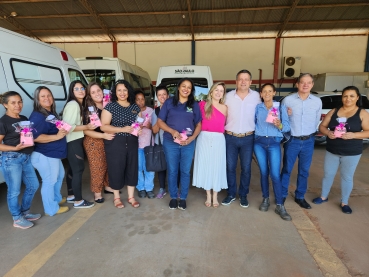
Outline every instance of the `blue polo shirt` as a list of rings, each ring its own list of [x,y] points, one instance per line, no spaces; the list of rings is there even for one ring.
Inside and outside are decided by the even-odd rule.
[[[61,159],[66,158],[67,154],[67,146],[66,137],[59,140],[46,143],[39,143],[35,142],[34,151],[42,154],[47,157]],[[39,135],[43,134],[48,135],[53,135],[57,134],[59,130],[57,129],[55,124],[51,123],[45,121],[46,119],[45,115],[34,110],[30,116],[29,120],[34,123],[33,128],[33,136],[35,140]]]
[[[160,111],[159,118],[165,122],[169,127],[181,133],[181,132],[187,128],[190,128],[193,132],[196,126],[202,119],[199,105],[196,101],[191,109],[186,106],[187,102],[183,103],[178,102],[177,106],[173,106],[173,98],[170,98],[165,101],[163,106]],[[164,138],[171,140],[174,140],[171,134],[167,132],[164,132]]]

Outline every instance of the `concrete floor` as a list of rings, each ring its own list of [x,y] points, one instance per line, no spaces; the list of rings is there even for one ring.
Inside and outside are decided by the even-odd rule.
[[[126,188],[122,192],[122,201],[127,206],[123,209],[117,209],[112,205],[113,195],[105,195],[106,203],[96,204],[94,208],[83,210],[71,209],[68,213],[51,217],[43,216],[32,229],[24,230],[14,228],[6,205],[6,186],[0,186],[0,244],[1,253],[0,268],[0,276],[138,276],[341,276],[369,276],[369,239],[367,232],[369,225],[369,190],[366,171],[369,159],[369,150],[365,150],[355,175],[355,186],[350,204],[353,210],[353,215],[344,215],[338,206],[340,198],[339,180],[338,176],[328,202],[318,206],[313,204],[313,209],[308,211],[300,208],[293,202],[293,185],[296,179],[293,173],[291,195],[285,205],[293,218],[292,222],[285,222],[274,213],[274,204],[266,214],[258,210],[261,198],[258,167],[253,164],[251,185],[249,197],[250,206],[247,210],[240,207],[238,200],[227,207],[221,206],[217,209],[204,207],[205,195],[203,190],[191,187],[186,211],[168,210],[169,195],[162,199],[140,199],[141,207],[137,209],[128,206]],[[319,195],[323,171],[324,147],[316,147],[306,199],[310,202],[315,197]],[[89,189],[88,168],[84,175],[84,197],[88,200],[92,200],[93,196]],[[32,207],[33,212],[43,212],[40,194],[38,191]],[[218,197],[221,201],[226,194],[224,190]],[[62,191],[65,196],[66,189],[64,184]]]

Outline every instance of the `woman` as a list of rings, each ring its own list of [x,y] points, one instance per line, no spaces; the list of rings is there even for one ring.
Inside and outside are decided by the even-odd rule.
[[[30,121],[34,123],[33,138],[34,136],[35,146],[34,151],[31,156],[31,163],[38,171],[42,179],[42,184],[41,193],[45,214],[51,216],[67,212],[69,208],[65,206],[59,206],[59,204],[66,202],[66,199],[62,197],[60,192],[64,176],[64,168],[61,159],[66,158],[67,154],[67,144],[65,136],[67,135],[67,131],[63,129],[58,130],[55,124],[45,121],[49,115],[54,115],[57,119],[57,116],[54,98],[50,90],[44,86],[39,86],[34,93],[34,109],[30,117]]]
[[[287,212],[284,206],[282,195],[282,185],[280,179],[281,153],[280,143],[283,137],[283,132],[288,132],[290,128],[286,106],[282,105],[279,109],[279,105],[273,106],[273,98],[276,93],[275,85],[266,82],[261,88],[260,96],[263,102],[256,106],[255,117],[255,130],[254,151],[260,170],[260,178],[263,200],[259,208],[260,211],[266,212],[270,206],[269,195],[269,172],[272,181],[276,204],[277,204],[275,211],[284,220],[290,221],[291,217]],[[276,112],[277,115],[271,123],[267,122],[268,113]]]
[[[156,144],[163,143],[163,138],[164,130],[160,129],[157,123],[157,119],[160,111],[163,106],[164,102],[169,98],[169,92],[165,85],[160,85],[156,87],[156,95],[158,100],[160,104],[161,105],[155,108],[155,112],[152,117],[152,131],[154,135],[155,133],[155,142]],[[166,179],[166,175],[167,171],[165,170],[163,171],[158,172],[158,176],[160,187],[158,194],[157,193],[156,198],[161,199],[166,195],[165,185]]]
[[[186,210],[186,199],[188,194],[190,179],[190,172],[195,146],[195,140],[201,129],[201,114],[199,106],[194,97],[195,88],[191,79],[184,78],[179,81],[175,95],[167,100],[165,102],[159,114],[158,122],[159,128],[165,130],[163,146],[167,162],[168,180],[168,184],[171,200],[169,204],[170,209],[177,209]],[[178,189],[177,185],[178,169],[180,170],[180,179],[181,189],[179,197],[181,201],[177,202],[177,195]],[[184,139],[183,134],[187,129],[187,139]],[[176,139],[179,143],[172,141]]]
[[[341,208],[343,213],[351,214],[352,210],[348,204],[348,202],[353,186],[353,177],[358,163],[362,154],[363,149],[362,144],[362,139],[369,138],[369,113],[361,108],[361,96],[357,87],[353,86],[349,86],[343,89],[342,96],[342,103],[336,108],[331,110],[325,117],[319,126],[319,130],[322,134],[327,136],[327,142],[325,159],[324,164],[324,177],[322,181],[322,188],[321,197],[313,199],[313,204],[320,204],[328,201],[328,196],[338,169],[340,167],[341,183]],[[339,124],[339,121],[347,123],[342,123],[348,131],[340,137],[336,137],[334,133],[335,129]]]
[[[71,82],[69,89],[69,92],[66,104],[63,111],[63,121],[64,121],[73,127],[66,136],[67,142],[67,157],[69,164],[69,169],[67,173],[67,178],[66,178],[68,190],[68,195],[67,199],[68,203],[74,203],[74,208],[90,208],[94,206],[94,203],[86,201],[82,197],[82,176],[84,169],[84,156],[83,141],[84,135],[83,131],[88,130],[93,130],[97,127],[90,123],[86,125],[82,124],[83,111],[82,104],[85,97],[85,88],[82,82],[78,80]]]
[[[118,80],[112,88],[111,103],[107,104],[102,112],[101,119],[102,124],[101,129],[102,131],[116,134],[113,140],[104,140],[105,149],[107,161],[109,179],[109,183],[114,193],[114,205],[118,208],[125,208],[120,198],[119,191],[127,184],[128,202],[133,208],[138,208],[140,204],[134,199],[134,191],[138,181],[138,137],[130,134],[134,130],[131,126],[136,120],[137,116],[141,116],[141,110],[135,103],[135,95],[134,90],[130,84],[125,80]]]
[[[207,198],[205,202],[205,207],[211,207],[212,203],[214,208],[218,208],[219,204],[217,197],[219,190],[227,188],[226,163],[226,151],[225,144],[224,129],[227,113],[227,107],[224,103],[225,99],[225,94],[226,88],[224,82],[218,82],[212,86],[207,96],[206,102],[202,101],[199,103],[202,116],[201,132],[198,137],[196,145],[195,156],[194,169],[193,186],[206,189]],[[211,190],[213,190],[213,198],[211,198]]]
[[[107,166],[104,145],[104,140],[112,140],[115,135],[113,134],[105,133],[101,131],[100,126],[94,130],[84,130],[85,135],[83,143],[88,159],[90,171],[90,180],[91,190],[94,194],[95,203],[103,203],[104,199],[102,196],[103,187],[106,193],[113,193],[113,190],[109,187]],[[92,82],[87,87],[87,91],[84,106],[84,124],[90,123],[90,119],[89,115],[91,114],[88,108],[92,107],[100,119],[103,108],[103,93],[101,88],[96,82]]]
[[[30,160],[30,156],[33,150],[33,146],[25,146],[20,141],[20,135],[12,125],[21,121],[28,121],[26,117],[20,114],[23,107],[22,97],[16,91],[8,91],[0,96],[1,102],[6,110],[5,115],[0,118],[0,152],[1,150],[0,168],[8,188],[7,193],[7,201],[9,210],[13,218],[13,226],[22,229],[27,229],[35,225],[31,222],[41,218],[41,214],[31,214],[29,211],[35,193],[39,187],[39,183],[33,167]],[[23,195],[21,204],[20,206],[18,198],[20,194],[22,180],[26,187]]]

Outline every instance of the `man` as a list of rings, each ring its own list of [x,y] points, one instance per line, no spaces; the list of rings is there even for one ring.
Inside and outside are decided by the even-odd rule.
[[[255,121],[255,106],[261,102],[259,93],[250,89],[252,81],[252,74],[247,70],[240,70],[236,76],[236,89],[227,93],[226,98],[226,104],[228,107],[228,114],[225,129],[226,149],[227,171],[228,193],[227,197],[222,201],[222,205],[230,205],[235,199],[237,193],[236,172],[238,157],[240,157],[241,165],[241,169],[240,184],[238,193],[240,198],[240,206],[246,209],[249,205],[247,195],[249,191],[249,187],[251,175],[251,167],[254,139]]]
[[[314,149],[314,144],[316,129],[321,117],[322,103],[319,97],[313,96],[310,92],[314,84],[313,77],[310,73],[305,73],[300,75],[297,81],[297,86],[298,92],[288,96],[283,100],[283,104],[292,112],[289,116],[291,131],[291,137],[289,141],[284,144],[284,149],[283,166],[281,174],[282,190],[283,201],[288,196],[288,190],[290,179],[290,175],[296,160],[298,157],[298,171],[296,188],[295,193],[295,202],[305,209],[311,209],[311,207],[304,198],[307,188],[307,182]]]

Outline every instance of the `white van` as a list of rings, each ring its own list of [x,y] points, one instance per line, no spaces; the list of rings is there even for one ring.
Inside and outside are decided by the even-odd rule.
[[[23,99],[23,107],[22,114],[28,117],[31,113],[33,109],[33,95],[36,88],[41,85],[46,86],[52,91],[55,99],[57,112],[61,112],[66,100],[70,82],[77,80],[81,80],[85,85],[87,83],[78,65],[70,55],[65,51],[54,46],[28,37],[2,28],[0,28],[0,35],[1,39],[0,48],[0,94],[10,90],[20,93]],[[4,115],[5,109],[0,104],[0,116]]]
[[[209,66],[185,65],[179,65],[177,66],[163,66],[159,68],[156,86],[165,85],[168,89],[171,97],[175,94],[177,86],[179,80],[183,78],[190,78],[194,82],[195,90],[195,99],[198,101],[206,99],[206,97],[210,89],[213,84],[212,74]],[[155,104],[158,105],[160,104],[156,101],[156,94],[155,96]]]
[[[120,79],[126,80],[132,85],[135,90],[140,90],[144,92],[146,101],[146,105],[153,107],[154,96],[155,92],[149,74],[141,68],[124,61],[118,58],[98,57],[87,57],[83,58],[76,58],[76,61],[81,68],[89,82],[93,81],[98,83],[105,89],[111,89],[113,84]]]

